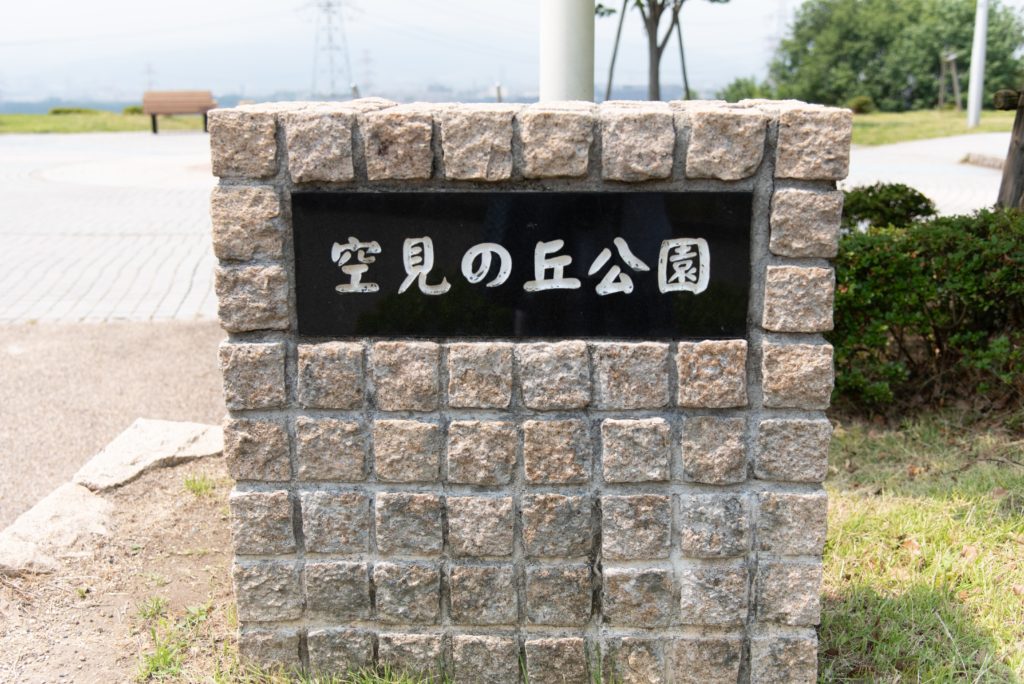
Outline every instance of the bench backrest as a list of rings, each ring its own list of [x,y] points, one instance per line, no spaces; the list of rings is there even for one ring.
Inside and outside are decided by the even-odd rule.
[[[176,114],[203,113],[217,107],[217,102],[213,99],[211,91],[148,91],[143,94],[143,110],[145,114]]]

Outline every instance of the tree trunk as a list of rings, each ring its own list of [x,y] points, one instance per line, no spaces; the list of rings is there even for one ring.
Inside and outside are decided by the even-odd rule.
[[[660,68],[661,50],[658,44],[658,29],[662,12],[664,8],[665,0],[649,0],[646,4],[648,8],[645,17],[645,27],[647,35],[649,64],[648,73],[648,100],[660,101]]]

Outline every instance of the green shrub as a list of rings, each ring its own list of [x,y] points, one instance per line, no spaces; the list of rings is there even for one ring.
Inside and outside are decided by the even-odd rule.
[[[876,183],[869,186],[861,186],[853,188],[845,193],[842,224],[846,229],[871,226],[883,227],[888,226],[904,227],[918,220],[930,218],[936,215],[935,205],[930,199],[915,189],[901,183]]]
[[[716,93],[716,97],[731,102],[737,102],[744,99],[771,98],[773,95],[770,85],[766,82],[758,83],[754,77],[744,78],[740,77],[735,79],[722,89]]]
[[[51,115],[85,114],[95,114],[99,113],[99,110],[87,108],[67,107],[55,107],[50,109],[48,113]]]
[[[125,106],[122,112],[125,115],[140,115],[144,113],[142,106],[138,105]]]
[[[869,413],[890,406],[904,408],[966,400],[981,409],[1020,401],[1024,396],[1024,212],[1000,210],[915,223],[905,228],[873,228],[843,236],[836,264],[836,326],[829,338],[836,350],[836,405]]]
[[[847,101],[846,106],[856,114],[864,114],[874,112],[877,108],[872,98],[867,95],[860,95],[854,97]]]

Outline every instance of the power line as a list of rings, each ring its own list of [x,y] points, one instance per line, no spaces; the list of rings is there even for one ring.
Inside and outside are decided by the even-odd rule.
[[[344,23],[344,0],[315,0],[309,5],[317,10],[316,27],[314,38],[314,49],[312,83],[312,94],[315,98],[318,94],[319,56],[323,51],[327,58],[327,79],[330,91],[326,95],[330,100],[339,97],[336,82],[336,70],[335,59],[337,54],[343,57],[347,82],[354,92],[355,86],[352,76],[351,62]]]

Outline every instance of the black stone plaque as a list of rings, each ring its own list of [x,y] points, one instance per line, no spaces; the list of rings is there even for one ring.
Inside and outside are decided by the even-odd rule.
[[[392,337],[506,337],[713,338],[745,336],[750,272],[749,241],[752,206],[752,193],[595,192],[297,192],[292,195],[298,332],[311,337],[387,336]]]

